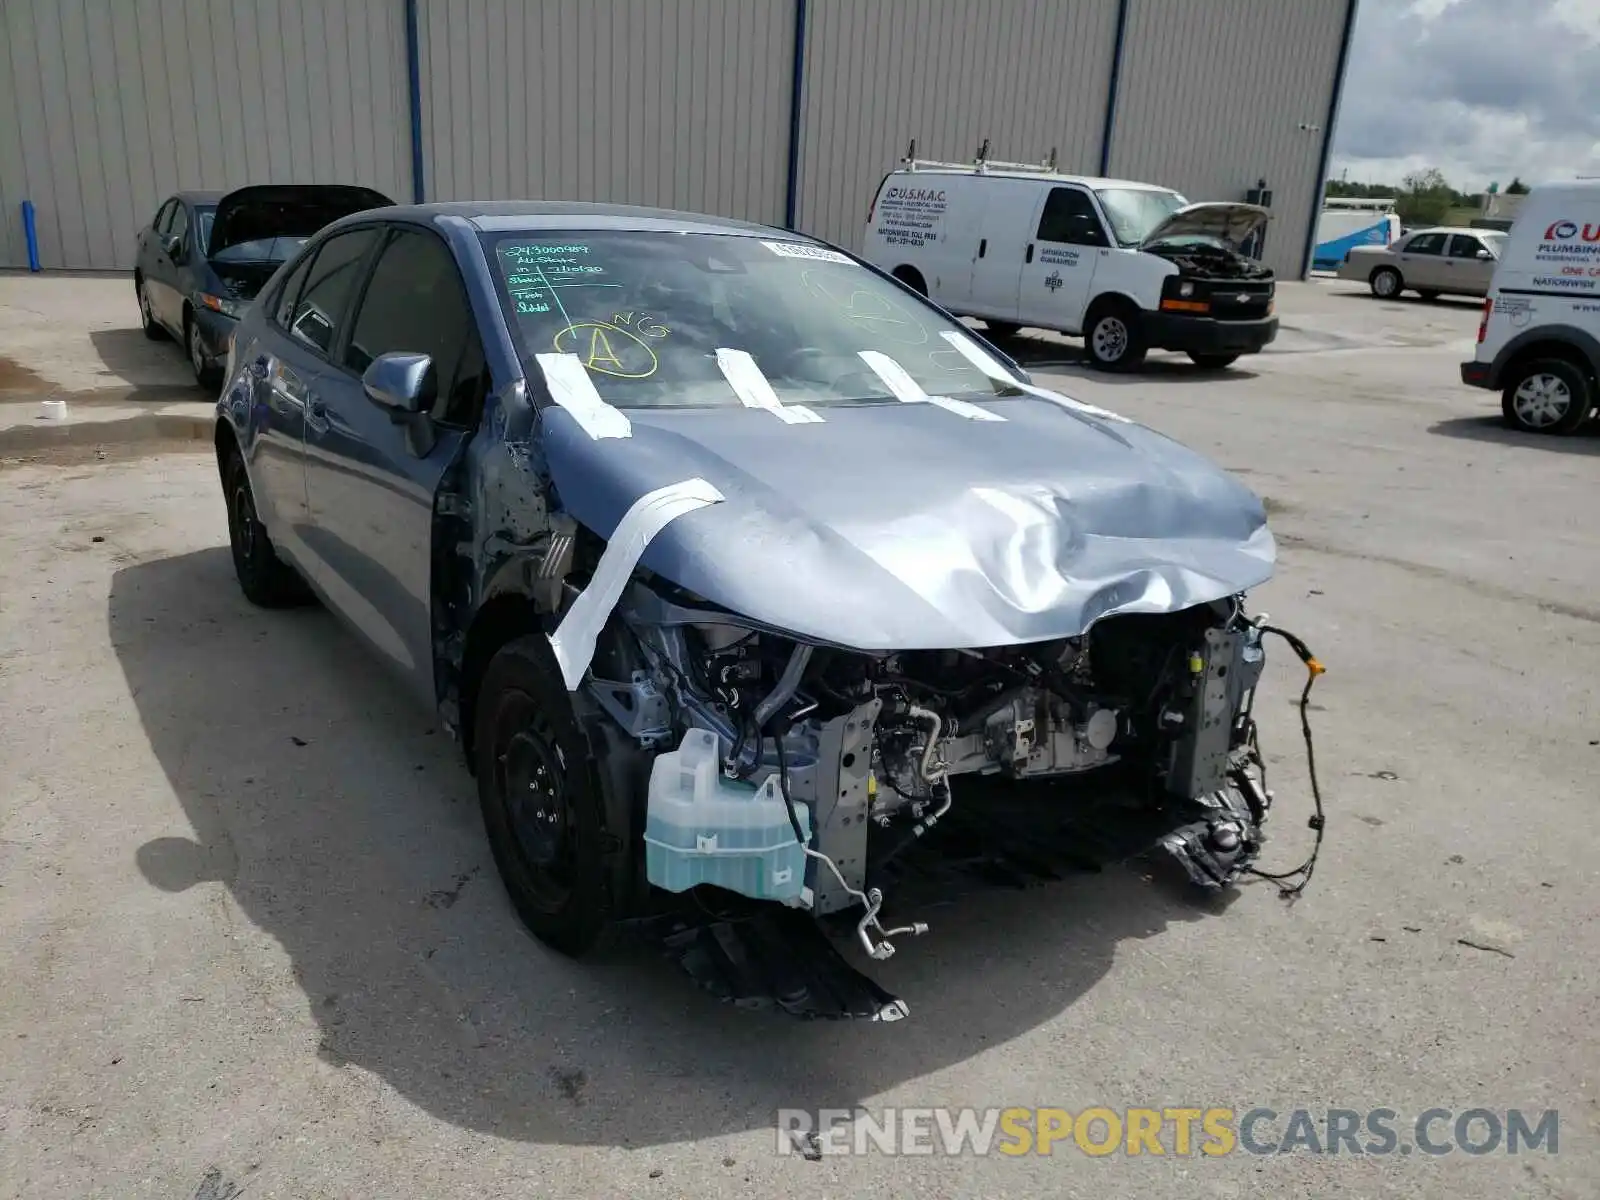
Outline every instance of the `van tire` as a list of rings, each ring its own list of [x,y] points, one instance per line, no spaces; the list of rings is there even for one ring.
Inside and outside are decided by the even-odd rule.
[[[1241,355],[1234,353],[1202,353],[1190,351],[1188,356],[1196,366],[1209,370],[1220,370],[1231,366]]]
[[[916,268],[902,264],[892,272],[892,276],[925,298],[928,294],[927,286],[923,276]]]
[[[1138,309],[1128,301],[1118,299],[1098,302],[1091,307],[1084,328],[1085,348],[1090,364],[1102,370],[1119,371],[1135,369],[1144,361],[1148,348],[1142,317]]]
[[[1436,301],[1442,293],[1435,290],[1419,290],[1418,294],[1422,301],[1429,303]]]
[[[1015,336],[1021,329],[1020,323],[984,318],[985,330],[996,339],[1008,339]]]
[[[1570,361],[1555,358],[1525,360],[1508,372],[1502,396],[1502,414],[1507,427],[1529,433],[1563,435],[1574,433],[1587,419],[1596,402],[1595,391],[1586,372]]]
[[[1404,281],[1399,271],[1391,267],[1380,267],[1372,272],[1369,278],[1369,285],[1374,296],[1381,299],[1397,299],[1403,289]]]

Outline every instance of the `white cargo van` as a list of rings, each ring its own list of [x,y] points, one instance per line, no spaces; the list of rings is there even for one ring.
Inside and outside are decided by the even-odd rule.
[[[1537,186],[1524,198],[1501,253],[1483,307],[1474,360],[1461,364],[1461,377],[1466,384],[1502,392],[1503,420],[1511,427],[1531,432],[1567,434],[1580,428],[1600,399],[1600,179]]]
[[[1063,175],[1044,165],[984,161],[962,164],[916,160],[913,153],[881,182],[868,216],[863,257],[956,314],[980,317],[998,338],[1028,326],[1084,336],[1090,362],[1105,369],[1131,369],[1153,348],[1183,351],[1203,367],[1224,368],[1242,354],[1258,352],[1276,336],[1273,273],[1239,249],[1265,227],[1268,210],[1245,203],[1191,203],[1171,189],[1135,182]]]

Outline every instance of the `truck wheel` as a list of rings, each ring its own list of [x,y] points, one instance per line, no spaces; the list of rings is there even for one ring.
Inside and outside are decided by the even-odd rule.
[[[1107,370],[1127,370],[1136,368],[1145,358],[1147,347],[1141,316],[1130,304],[1106,304],[1092,310],[1086,325],[1085,343],[1092,365]]]
[[[1200,353],[1190,351],[1187,356],[1199,367],[1210,370],[1217,370],[1224,369],[1232,365],[1240,355],[1232,353]]]
[[[1533,433],[1554,434],[1572,434],[1583,424],[1595,404],[1594,392],[1585,373],[1568,361],[1557,359],[1541,359],[1522,364],[1509,374],[1502,396],[1502,410],[1505,423],[1511,428]]]
[[[1381,267],[1374,271],[1369,278],[1369,285],[1374,296],[1383,299],[1393,299],[1399,296],[1403,286],[1403,279],[1398,271],[1389,267]]]
[[[229,455],[223,477],[232,559],[241,590],[250,602],[263,608],[283,608],[305,603],[310,599],[310,591],[295,570],[280,559],[258,517],[248,476],[241,458],[236,450]]]
[[[924,297],[928,296],[928,289],[924,278],[918,269],[905,265],[893,269],[892,276]]]
[[[536,936],[556,950],[575,957],[592,949],[615,925],[604,879],[604,810],[596,766],[547,641],[541,634],[513,640],[498,651],[486,669],[475,705],[476,774],[487,837],[501,878],[519,917]]]
[[[1013,337],[1018,333],[1021,327],[1018,323],[984,318],[985,329],[996,339],[1005,339]]]

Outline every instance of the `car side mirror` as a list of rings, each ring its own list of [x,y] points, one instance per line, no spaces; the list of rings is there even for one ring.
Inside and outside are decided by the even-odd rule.
[[[402,352],[389,352],[379,356],[370,363],[362,376],[363,390],[374,403],[390,410],[396,421],[431,409],[437,393],[436,374],[430,355]]]
[[[1480,260],[1492,260],[1494,256],[1491,252],[1485,249],[1479,249],[1476,253],[1476,258]]]
[[[179,261],[184,242],[179,235],[170,235],[163,241],[163,247],[168,257],[175,262]]]

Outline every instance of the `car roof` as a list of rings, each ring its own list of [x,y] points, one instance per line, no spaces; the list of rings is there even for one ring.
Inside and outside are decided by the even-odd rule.
[[[481,232],[537,230],[570,230],[669,231],[774,237],[795,241],[812,242],[816,239],[792,231],[726,217],[685,211],[632,205],[523,200],[519,201],[461,201],[402,206],[356,214],[369,216],[381,211],[385,219],[432,223],[449,216],[464,219]]]
[[[1478,236],[1489,234],[1503,233],[1506,231],[1495,229],[1454,226],[1432,226],[1410,231],[1406,236],[1410,237],[1418,235],[1431,233],[1460,234]]]
[[[1070,183],[1092,188],[1113,187],[1119,189],[1175,192],[1179,189],[1151,183],[1107,177],[1096,177],[1030,170],[1020,170],[1001,168],[989,168],[981,172],[971,168],[943,167],[919,167],[914,170],[899,168],[892,174],[901,175],[936,175],[950,177],[995,177],[1034,180],[1053,183]]]
[[[183,190],[172,194],[177,198],[193,206],[215,206],[227,192],[218,190]]]

